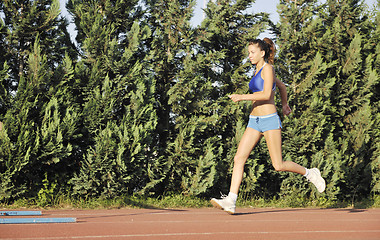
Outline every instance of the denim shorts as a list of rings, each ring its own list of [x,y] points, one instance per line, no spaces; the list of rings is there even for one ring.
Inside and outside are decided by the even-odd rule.
[[[262,116],[256,116],[250,115],[249,120],[247,127],[251,128],[263,133],[264,132],[269,130],[273,130],[282,128],[282,126],[280,118],[277,113],[275,113],[271,114]]]

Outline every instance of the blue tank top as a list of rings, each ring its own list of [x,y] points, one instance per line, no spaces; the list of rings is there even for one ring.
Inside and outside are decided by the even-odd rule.
[[[253,76],[249,83],[249,88],[253,93],[255,92],[259,92],[264,90],[264,81],[262,77],[261,76],[261,72],[263,68],[266,64],[266,62],[256,75]],[[274,91],[276,88],[276,84],[274,80],[272,91]]]

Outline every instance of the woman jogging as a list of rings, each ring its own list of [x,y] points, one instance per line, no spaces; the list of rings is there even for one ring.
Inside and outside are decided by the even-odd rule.
[[[248,49],[249,55],[249,59],[253,65],[256,65],[256,71],[253,77],[249,83],[249,87],[253,94],[233,94],[229,96],[231,100],[235,102],[244,101],[253,101],[253,108],[250,114],[247,127],[241,139],[234,159],[234,163],[229,195],[220,199],[211,198],[212,206],[222,209],[230,214],[234,214],[238,191],[243,177],[245,163],[251,152],[262,136],[265,138],[268,148],[272,164],[276,171],[286,171],[301,174],[308,180],[314,184],[319,192],[325,191],[325,182],[317,168],[307,169],[291,161],[283,161],[282,156],[281,122],[277,113],[274,99],[276,83],[280,90],[284,114],[287,115],[291,112],[287,102],[286,88],[284,84],[275,77],[273,66],[275,51],[274,43],[268,37],[263,40],[257,39],[249,43]]]

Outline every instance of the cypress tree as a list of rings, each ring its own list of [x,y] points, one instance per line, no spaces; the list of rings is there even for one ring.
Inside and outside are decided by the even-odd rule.
[[[4,116],[6,112],[10,107],[11,95],[10,96],[9,81],[9,74],[8,76],[9,67],[6,62],[3,62],[0,69],[0,121],[2,121]]]
[[[67,124],[61,125],[61,118],[58,111],[59,107],[54,97],[50,100],[52,72],[49,68],[47,63],[46,56],[42,55],[37,37],[33,50],[30,54],[27,66],[29,70],[26,76],[21,76],[16,95],[12,102],[12,108],[8,109],[7,113],[5,116],[4,127],[2,135],[1,148],[7,148],[7,151],[3,151],[0,157],[4,163],[1,174],[3,189],[2,196],[2,200],[8,198],[13,199],[22,196],[36,196],[37,191],[42,187],[42,181],[45,177],[45,174],[51,173],[50,180],[59,179],[60,172],[64,175],[64,171],[58,172],[56,164],[62,159],[70,155],[71,151],[70,143],[65,141],[68,128],[72,128],[67,119],[63,119]]]
[[[149,181],[147,172],[152,149],[152,133],[156,126],[156,114],[153,108],[153,101],[152,97],[155,90],[155,85],[144,66],[146,50],[143,43],[150,36],[150,31],[140,19],[133,19],[140,10],[136,1],[104,1],[100,2],[71,0],[68,4],[69,11],[73,14],[78,31],[77,41],[82,53],[81,59],[76,65],[75,74],[82,84],[83,116],[84,137],[87,141],[82,150],[84,154],[81,162],[81,166],[70,181],[76,196],[93,196],[110,197],[133,192],[143,188]]]
[[[380,123],[380,73],[378,69],[380,68],[380,47],[378,43],[380,40],[380,1],[377,1],[376,5],[374,5],[374,15],[372,19],[372,24],[369,25],[373,27],[371,34],[371,38],[367,40],[369,41],[365,48],[368,53],[368,56],[366,60],[366,67],[367,65],[366,73],[374,82],[371,90],[372,94],[370,100],[370,107],[372,111],[373,123],[372,129],[370,132],[372,141],[371,151],[373,151],[373,154],[371,158],[371,173],[372,177],[371,186],[371,191],[373,195],[378,195],[380,192],[380,128],[378,127]]]
[[[193,159],[186,158],[187,153],[187,149],[182,149],[184,152],[178,153],[173,149],[173,145],[178,139],[178,135],[180,130],[176,127],[179,123],[177,111],[175,109],[184,98],[178,99],[176,93],[173,94],[173,87],[180,82],[178,75],[181,71],[185,70],[184,59],[189,58],[193,53],[191,48],[194,37],[194,31],[191,29],[190,22],[193,12],[195,1],[166,1],[162,0],[152,1],[146,1],[148,19],[147,20],[152,32],[152,36],[147,43],[149,50],[148,60],[150,61],[152,76],[156,85],[155,93],[154,97],[156,101],[155,108],[157,113],[158,123],[154,136],[154,142],[158,145],[154,148],[157,155],[154,161],[150,163],[150,173],[151,182],[144,191],[156,194],[161,194],[168,191],[182,191],[181,185],[181,181],[184,171],[188,165],[179,163],[182,162],[193,161]],[[178,162],[178,154],[185,157]]]
[[[8,168],[12,161],[11,156],[11,150],[12,144],[3,125],[3,122],[0,121],[0,146],[1,144],[0,153],[0,176],[1,182],[0,201],[8,198],[12,196],[12,192],[14,185],[11,184],[12,179],[11,178],[15,171]],[[4,62],[2,68],[0,72],[0,78],[1,86],[0,84],[1,93],[0,91],[1,101],[1,120],[3,120],[5,113],[7,109],[7,103],[9,93],[8,91],[8,87],[6,83],[8,78],[9,78],[8,73],[9,69],[8,65]]]
[[[47,179],[55,183],[61,192],[67,193],[71,190],[68,182],[73,175],[73,173],[78,167],[82,158],[82,148],[84,140],[82,130],[82,112],[80,104],[80,98],[78,98],[79,87],[78,81],[74,75],[74,66],[69,54],[66,54],[61,65],[55,70],[52,79],[55,79],[56,85],[50,86],[48,93],[50,98],[45,102],[40,131],[42,136],[41,153],[39,158],[47,158],[47,161],[54,162],[44,171],[48,174]]]
[[[5,57],[1,57],[0,60],[0,73],[0,107],[0,120],[1,122],[7,110],[10,106],[10,99],[11,101],[10,92],[10,79],[8,75],[9,66]],[[5,41],[6,33],[7,33],[5,25],[3,19],[0,19],[0,56],[6,56],[6,48]],[[2,7],[0,2],[0,13],[2,8]]]
[[[152,37],[148,43],[150,52],[149,59],[154,67],[150,70],[154,73],[154,77],[156,84],[156,90],[155,97],[157,101],[157,110],[159,122],[157,129],[157,140],[159,155],[164,155],[167,145],[170,140],[171,134],[173,130],[174,124],[170,116],[171,112],[171,108],[168,102],[169,98],[168,92],[175,83],[177,74],[183,67],[183,60],[188,50],[191,38],[190,24],[190,20],[195,2],[187,0],[174,1],[154,0],[152,1],[146,1],[148,16],[148,23],[152,31]]]
[[[6,61],[9,65],[8,77],[4,78],[2,82],[4,87],[2,98],[8,96],[7,101],[2,102],[3,107],[8,104],[4,117],[4,126],[1,136],[1,148],[7,148],[1,154],[1,179],[2,185],[1,200],[14,199],[24,196],[37,197],[39,191],[43,195],[47,188],[55,188],[57,182],[62,186],[66,184],[65,176],[68,172],[61,166],[66,166],[72,148],[70,142],[71,136],[68,132],[76,125],[71,126],[64,109],[58,104],[55,94],[61,78],[57,70],[62,62],[64,51],[71,53],[67,31],[64,29],[65,21],[59,17],[59,1],[8,1],[1,4],[2,11],[5,16],[4,26],[6,30],[2,32],[5,37],[3,41],[6,52],[2,61]],[[49,198],[53,197],[49,192]],[[56,188],[55,193],[60,189]]]
[[[37,35],[39,37],[41,50],[47,57],[47,63],[52,68],[56,67],[62,60],[62,57],[67,50],[73,57],[73,52],[66,28],[67,24],[66,20],[59,16],[59,0],[32,1],[24,0],[17,0],[15,1],[4,1],[0,6],[0,10],[4,15],[4,24],[6,29],[6,33],[3,41],[7,50],[4,56],[11,70],[10,76],[12,83],[11,87],[15,90],[19,80],[28,70],[26,64]]]
[[[286,152],[285,160],[288,158],[299,162],[303,165],[309,167],[319,167],[327,182],[326,194],[331,200],[353,198],[359,195],[365,196],[369,193],[370,173],[370,161],[373,151],[368,147],[373,140],[370,131],[373,127],[373,115],[369,106],[371,95],[370,89],[374,85],[376,78],[373,71],[366,61],[368,54],[364,50],[368,40],[363,37],[370,35],[370,23],[362,5],[360,1],[327,1],[327,11],[318,11],[316,17],[308,13],[307,6],[301,13],[301,18],[282,14],[281,27],[293,26],[285,21],[291,20],[297,22],[304,20],[303,16],[309,16],[309,24],[297,26],[302,27],[301,38],[297,38],[298,29],[293,31],[281,29],[280,38],[281,59],[285,63],[280,71],[282,77],[291,76],[291,101],[294,113],[289,122],[283,122],[291,127],[284,130],[285,134],[284,148]],[[287,178],[283,183],[282,195],[307,196],[309,192],[303,182],[297,181],[297,179]],[[282,5],[291,8],[297,4],[283,2]],[[291,46],[296,46],[293,50],[286,47],[289,41]],[[295,38],[287,37],[287,33],[295,34]],[[294,45],[290,42],[295,39]],[[289,74],[283,75],[287,70]],[[306,6],[301,4],[302,8]]]
[[[371,132],[374,126],[372,109],[370,105],[370,100],[373,94],[371,91],[376,83],[377,76],[368,61],[368,52],[364,51],[369,39],[365,36],[371,36],[371,22],[368,14],[363,5],[362,1],[349,0],[337,3],[331,0],[327,2],[329,11],[327,15],[322,18],[327,27],[327,31],[321,39],[320,45],[325,44],[332,46],[329,50],[324,50],[326,61],[331,62],[336,61],[337,65],[329,69],[329,74],[335,78],[333,87],[334,93],[330,97],[333,108],[335,110],[331,120],[334,124],[335,129],[333,139],[337,144],[338,155],[336,152],[327,154],[335,154],[340,160],[340,166],[336,168],[331,169],[330,176],[332,176],[331,185],[334,193],[334,197],[354,199],[359,196],[368,196],[370,189],[371,178],[370,161],[374,152],[371,148],[375,139],[371,136]],[[326,75],[326,81],[332,78]],[[336,178],[338,172],[339,178]]]
[[[289,103],[294,113],[291,116],[283,119],[283,159],[296,162],[303,166],[310,168],[315,167],[321,168],[323,161],[319,155],[315,155],[324,147],[325,142],[330,141],[329,134],[332,134],[333,128],[329,120],[331,114],[330,109],[331,104],[328,98],[332,92],[331,83],[322,80],[321,75],[325,73],[328,66],[319,50],[317,42],[324,32],[322,21],[316,14],[324,8],[318,5],[317,1],[298,1],[294,2],[284,1],[280,1],[278,8],[280,16],[280,21],[275,30],[278,39],[279,51],[278,61],[275,64],[276,71],[280,79],[289,85],[288,89]],[[295,199],[302,199],[310,193],[311,188],[302,177],[296,174],[281,173],[281,187],[280,196],[286,196],[293,197],[293,203],[298,204]],[[335,144],[330,142],[329,145],[332,149]]]

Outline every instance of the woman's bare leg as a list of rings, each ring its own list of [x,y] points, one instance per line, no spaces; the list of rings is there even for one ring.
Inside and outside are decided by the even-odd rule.
[[[272,164],[276,171],[285,171],[297,173],[304,175],[305,175],[306,171],[306,169],[300,165],[291,161],[283,161],[282,156],[282,148],[281,129],[277,129],[275,130],[271,130],[264,132],[264,136],[268,147],[269,152],[272,162]]]
[[[241,140],[240,141],[237,151],[234,158],[234,164],[233,171],[230,188],[230,192],[237,194],[238,194],[239,189],[242,181],[244,170],[244,166],[252,150],[261,138],[262,134],[258,131],[251,128],[247,128],[244,133]]]

